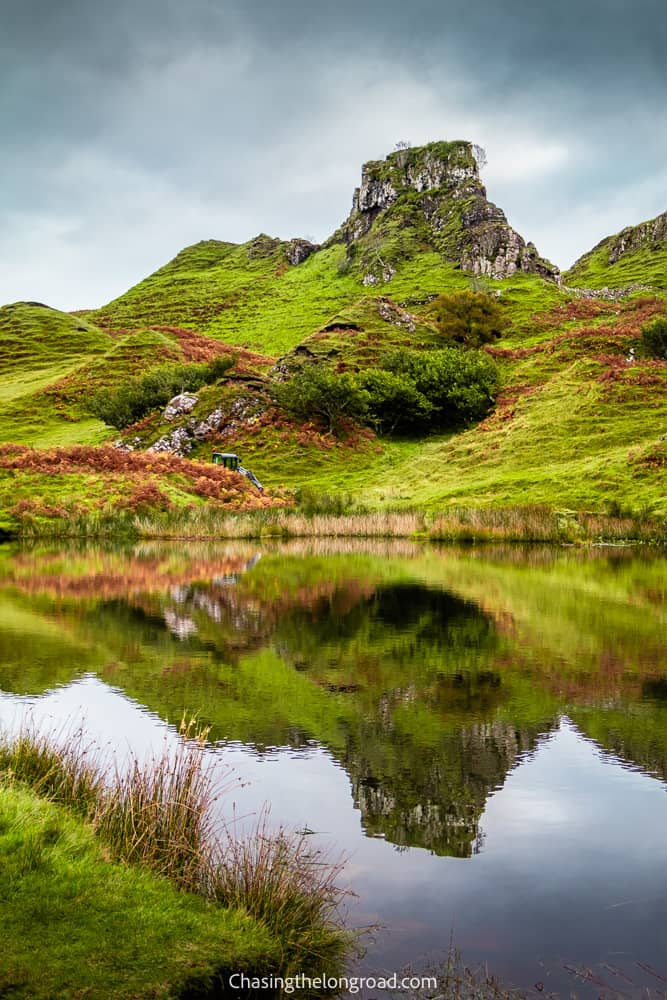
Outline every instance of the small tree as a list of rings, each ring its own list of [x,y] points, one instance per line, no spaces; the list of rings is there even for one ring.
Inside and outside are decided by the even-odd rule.
[[[433,429],[443,429],[460,427],[484,418],[494,406],[498,380],[497,368],[493,360],[482,352],[462,350],[456,347],[448,347],[440,350],[424,351],[400,349],[387,356],[384,363],[385,369],[413,384],[417,391],[428,401],[432,408],[428,420],[428,426]]]
[[[469,291],[463,291],[439,295],[431,305],[431,315],[439,332],[446,341],[476,348],[499,339],[508,328],[509,322],[503,307],[494,296],[483,292]]]
[[[434,408],[432,404],[408,376],[378,368],[370,368],[357,375],[357,384],[369,394],[368,415],[377,432],[387,434],[391,434],[397,430],[405,431],[422,429],[429,425]]]
[[[660,360],[667,360],[667,317],[660,317],[651,323],[644,325],[641,329],[641,352],[644,357]]]
[[[339,374],[329,367],[312,364],[306,364],[293,369],[287,381],[273,384],[272,395],[275,405],[295,419],[305,421],[316,420],[322,423],[329,432],[338,435],[343,431],[346,420],[365,422],[368,415],[369,394],[357,384],[353,376],[348,373]]]

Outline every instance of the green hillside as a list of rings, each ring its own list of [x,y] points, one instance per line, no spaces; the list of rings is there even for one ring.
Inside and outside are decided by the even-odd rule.
[[[196,463],[202,484],[173,475],[165,482],[152,465],[149,480],[167,508],[206,504],[213,494],[205,482],[212,448],[237,452],[268,489],[261,504],[284,503],[282,490],[354,495],[368,507],[509,506],[534,502],[558,509],[628,512],[636,516],[666,516],[667,362],[642,357],[637,349],[642,325],[667,314],[667,215],[604,240],[563,276],[511,227],[501,209],[488,200],[479,174],[477,152],[469,142],[451,142],[395,151],[384,160],[365,163],[349,217],[321,247],[300,239],[281,241],[262,234],[242,246],[210,239],[183,250],[170,262],[100,310],[70,316],[37,304],[19,303],[0,309],[0,441],[46,448],[106,444],[121,437],[132,450],[156,447]],[[381,434],[372,422],[333,435],[318,419],[298,419],[274,407],[274,387],[299,365],[315,365],[354,377],[384,364],[389,350],[438,350],[445,342],[431,302],[442,294],[475,291],[503,317],[503,339],[482,346],[498,365],[499,381],[492,411],[479,423],[405,436]],[[142,471],[125,469],[122,489],[107,488],[103,466],[69,452],[63,459],[70,476],[48,474],[29,458],[1,460],[0,502],[7,509],[43,498],[49,511],[82,511],[81,497],[94,495],[94,509],[134,503]],[[173,420],[155,405],[133,426],[109,426],[93,415],[95,394],[135,384],[147,372],[208,361],[232,350],[236,361],[226,376],[200,386],[194,408]],[[237,496],[235,482],[219,496]]]
[[[110,334],[82,318],[70,315],[37,303],[19,302],[0,308],[0,441],[26,441],[30,438],[30,443],[63,444],[83,441],[93,443],[107,435],[107,428],[80,409],[73,417],[77,420],[76,427],[59,408],[50,391],[53,386],[74,373],[87,363],[96,361],[112,349],[114,343]]]
[[[614,289],[633,284],[641,284],[656,289],[667,290],[667,212],[653,219],[635,226],[626,227],[619,233],[604,239],[594,248],[577,260],[571,269],[562,276],[568,285],[583,286],[596,289],[607,287]]]
[[[304,240],[282,241],[263,234],[242,245],[209,240],[184,249],[172,261],[88,318],[106,328],[131,328],[159,323],[189,327],[220,339],[277,356],[295,347],[307,336],[328,323],[338,311],[364,297],[389,296],[396,301],[419,306],[446,289],[468,288],[471,272],[500,280],[519,274],[553,278],[558,272],[509,226],[503,212],[487,200],[470,142],[449,142],[396,152],[384,160],[365,164],[349,218],[321,248]],[[543,281],[534,282],[538,302]]]

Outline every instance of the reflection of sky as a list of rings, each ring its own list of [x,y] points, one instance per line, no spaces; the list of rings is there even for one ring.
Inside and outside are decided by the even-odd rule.
[[[525,983],[544,980],[550,988],[572,987],[560,971],[563,962],[594,964],[604,960],[630,968],[636,959],[656,964],[667,951],[667,797],[663,783],[626,767],[581,736],[567,719],[548,737],[509,774],[503,787],[490,797],[481,821],[485,841],[481,853],[469,859],[440,858],[418,849],[399,852],[388,842],[363,836],[360,813],[353,806],[348,776],[323,747],[280,748],[260,755],[238,744],[220,745],[210,754],[228,790],[217,806],[225,816],[238,815],[240,827],[250,826],[266,801],[271,804],[271,822],[315,831],[332,851],[347,855],[345,878],[359,895],[349,908],[354,924],[382,923],[364,961],[367,970],[393,970],[404,963],[443,957],[451,932],[468,959],[486,959],[494,972]],[[174,730],[95,678],[90,676],[40,698],[0,697],[0,725],[14,727],[27,714],[39,727],[72,728],[85,716],[85,730],[102,746],[117,745],[123,757],[130,749],[140,757],[157,752],[174,739]]]

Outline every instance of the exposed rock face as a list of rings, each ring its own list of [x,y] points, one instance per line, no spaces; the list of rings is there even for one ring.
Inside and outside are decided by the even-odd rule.
[[[163,452],[181,457],[185,457],[192,449],[193,445],[193,441],[191,435],[185,427],[178,427],[172,432],[159,438],[152,446],[147,449],[150,452]]]
[[[164,452],[185,458],[197,443],[208,438],[213,434],[229,436],[241,425],[253,425],[263,410],[254,397],[239,397],[229,406],[216,408],[199,421],[193,415],[168,434],[163,435],[146,450],[153,452]],[[192,407],[181,412],[186,415]],[[126,449],[132,450],[129,445]]]
[[[563,276],[568,285],[580,294],[586,289],[593,290],[602,297],[612,297],[651,287],[664,288],[667,258],[667,211],[655,218],[624,229],[620,232],[605,238],[589,251],[580,257]]]
[[[643,223],[635,227],[628,227],[616,236],[609,238],[609,264],[614,264],[627,253],[634,252],[646,246],[657,246],[667,241],[667,211],[654,219]]]
[[[179,416],[190,412],[198,402],[198,396],[188,393],[181,393],[170,400],[165,409],[164,414],[164,418],[170,421]]]
[[[503,211],[487,199],[472,145],[467,142],[436,143],[417,149],[403,149],[391,154],[383,161],[372,161],[363,165],[361,186],[354,191],[352,212],[333,240],[339,239],[348,244],[350,259],[358,258],[363,269],[363,284],[370,285],[390,281],[394,273],[392,253],[399,257],[426,244],[467,271],[497,279],[509,276],[517,271],[532,272],[554,280],[558,278],[558,269],[539,255],[533,244],[527,243],[508,223]]]
[[[313,253],[320,249],[320,245],[311,242],[305,239],[297,238],[289,242],[286,253],[288,261],[291,265],[297,265],[303,262]]]

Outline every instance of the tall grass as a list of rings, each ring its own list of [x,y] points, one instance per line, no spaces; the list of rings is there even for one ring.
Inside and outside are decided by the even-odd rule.
[[[305,954],[313,965],[323,969],[340,967],[352,943],[352,936],[340,933],[340,903],[347,893],[336,884],[342,863],[334,864],[318,849],[311,846],[310,837],[305,833],[291,833],[282,827],[275,831],[270,830],[268,810],[264,810],[251,837],[239,838],[228,832],[224,848],[213,867],[211,889],[215,898],[229,906],[241,906],[283,940],[284,950],[283,961],[289,974],[302,971]]]
[[[85,745],[81,730],[58,738],[40,734],[30,729],[24,729],[11,741],[4,737],[0,738],[0,779],[6,782],[17,781],[30,787],[40,795],[67,806],[77,813],[87,818],[93,815],[102,792],[101,770],[89,747]]]
[[[183,722],[177,746],[144,763],[133,760],[127,770],[109,772],[87,747],[80,732],[61,739],[25,729],[14,738],[0,738],[0,780],[29,786],[39,794],[69,807],[90,824],[113,859],[146,867],[185,890],[222,905],[246,910],[272,932],[282,949],[282,971],[338,972],[354,941],[351,933],[345,930],[339,908],[344,891],[336,885],[340,867],[311,848],[304,835],[280,829],[271,831],[265,812],[253,832],[241,838],[228,829],[219,837],[214,828],[212,806],[220,790],[206,761],[205,746],[206,731]]]
[[[430,538],[451,541],[504,541],[564,543],[568,544],[630,541],[657,542],[667,540],[667,524],[663,521],[639,514],[618,516],[568,510],[557,510],[541,505],[526,505],[503,508],[455,508],[434,516],[428,532]]]
[[[229,538],[284,538],[322,536],[333,537],[409,537],[426,531],[425,514],[420,512],[382,511],[367,513],[308,513],[278,508],[232,515],[211,507],[203,507],[193,510],[183,509],[175,511],[138,516],[134,521],[138,534],[143,537],[174,537],[189,538],[206,537]]]
[[[192,723],[181,724],[180,740],[175,750],[164,750],[159,757],[140,764],[135,758],[126,772],[116,770],[112,781],[99,794],[91,820],[96,832],[110,848],[114,857],[128,862],[146,865],[158,874],[169,878],[188,891],[201,892],[207,881],[207,867],[213,835],[211,808],[214,791],[211,773],[206,767],[204,753],[205,731],[196,731]]]
[[[183,509],[137,516],[134,523],[139,536],[153,538],[188,538],[285,539],[305,537],[352,538],[422,538],[434,540],[471,542],[508,541],[583,544],[605,542],[637,541],[655,543],[667,541],[667,521],[640,512],[616,514],[553,509],[544,504],[506,507],[459,507],[438,511],[411,510],[344,513],[322,513],[283,508],[234,514],[226,514],[218,508]]]

